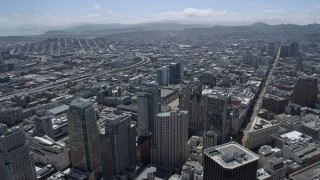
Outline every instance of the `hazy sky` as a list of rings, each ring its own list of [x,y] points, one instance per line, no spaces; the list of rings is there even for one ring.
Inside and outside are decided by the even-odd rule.
[[[234,25],[242,25],[249,24],[260,21],[272,24],[288,23],[301,24],[307,24],[316,22],[320,23],[320,0],[225,0],[0,0],[0,35],[27,33],[27,34],[38,33],[52,29],[61,29],[81,24],[94,23],[98,23],[102,24],[109,23],[123,23],[127,24],[153,22],[176,22],[186,24]]]

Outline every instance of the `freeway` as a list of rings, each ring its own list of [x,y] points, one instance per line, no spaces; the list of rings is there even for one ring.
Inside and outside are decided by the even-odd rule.
[[[38,92],[42,92],[52,88],[55,88],[60,87],[64,85],[64,83],[71,81],[76,82],[80,82],[94,77],[116,73],[121,71],[125,71],[142,66],[150,63],[150,58],[147,57],[142,54],[138,53],[137,52],[136,56],[140,57],[141,61],[137,63],[127,67],[120,68],[116,68],[109,71],[99,73],[95,73],[83,75],[80,75],[73,78],[65,78],[57,82],[52,82],[36,87],[32,88],[27,91],[24,89],[15,91],[15,92],[3,94],[2,98],[1,96],[0,98],[0,102],[6,101],[15,96],[21,96],[31,92],[35,93]]]
[[[253,111],[252,115],[250,119],[250,124],[249,122],[245,130],[244,135],[242,139],[242,144],[245,145],[245,143],[248,137],[249,131],[250,133],[253,129],[253,128],[259,119],[257,116],[261,108],[262,104],[263,98],[267,90],[269,83],[270,82],[273,75],[274,69],[277,67],[278,61],[280,57],[280,48],[279,50],[276,57],[276,58],[270,71],[265,81],[264,82],[263,89],[261,90],[257,100],[253,109]]]

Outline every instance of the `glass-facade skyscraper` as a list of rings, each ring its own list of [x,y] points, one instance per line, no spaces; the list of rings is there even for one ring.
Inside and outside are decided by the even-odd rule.
[[[71,158],[72,168],[78,169],[82,171],[91,173],[97,171],[101,166],[100,144],[99,135],[96,118],[95,110],[92,102],[81,98],[77,98],[71,102],[69,106],[68,117],[68,129],[70,145]]]

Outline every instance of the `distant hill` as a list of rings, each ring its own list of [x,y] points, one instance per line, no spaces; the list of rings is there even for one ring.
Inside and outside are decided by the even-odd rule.
[[[179,30],[196,27],[208,27],[210,26],[202,25],[186,25],[175,23],[146,23],[142,24],[87,24],[65,29],[65,31],[70,32],[76,32],[78,33],[83,32],[89,33],[87,32],[102,31],[118,30],[120,29],[121,31],[126,30],[132,31],[133,30]]]
[[[262,35],[267,33],[272,36],[285,36],[291,34],[301,35],[306,34],[319,34],[320,30],[320,24],[314,24],[304,25],[286,24],[270,25],[262,22],[258,22],[250,25],[238,26],[219,26],[201,25],[193,24],[189,25],[176,23],[155,23],[133,24],[86,24],[73,27],[62,30],[52,30],[40,35],[29,36],[7,37],[6,36],[0,37],[0,40],[4,40],[21,41],[25,42],[30,41],[39,41],[45,39],[49,37],[90,36],[106,36],[118,34],[126,35],[130,39],[130,33],[134,33],[142,38],[147,34],[151,34],[155,32],[156,35],[160,35],[160,34],[167,37],[168,33],[161,34],[160,32],[175,32],[175,34],[180,34],[186,36],[193,36],[197,35],[197,37],[201,36],[204,38],[209,35],[221,36],[221,35],[237,33],[242,34],[246,33],[249,36],[256,34]]]

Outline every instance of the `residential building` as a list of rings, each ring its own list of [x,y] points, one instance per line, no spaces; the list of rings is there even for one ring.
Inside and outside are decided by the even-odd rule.
[[[153,142],[151,148],[151,163],[154,164],[165,167],[170,168],[178,167],[185,163],[187,159],[187,154],[188,132],[188,111],[183,111],[178,109],[174,109],[169,112],[158,113],[155,120],[154,125],[154,134],[152,138]]]

